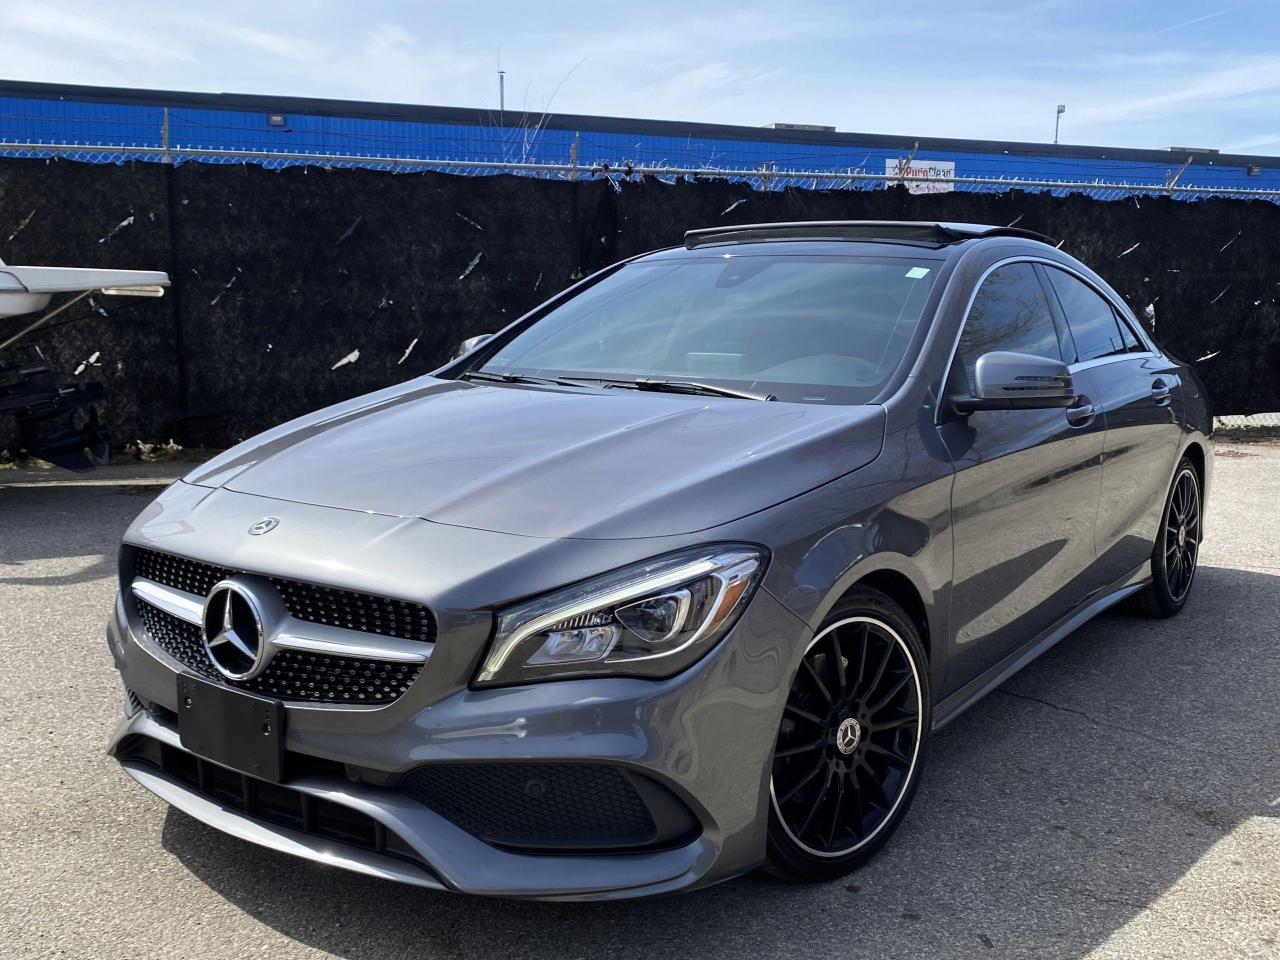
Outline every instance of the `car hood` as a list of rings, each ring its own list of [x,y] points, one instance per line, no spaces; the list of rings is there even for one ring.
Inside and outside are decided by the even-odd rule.
[[[732,521],[800,494],[867,464],[879,454],[884,436],[884,411],[878,406],[844,407],[634,392],[562,390],[441,380],[428,377],[342,404],[278,427],[230,450],[192,472],[186,482],[297,502],[404,517],[531,537],[613,539],[685,534]]]

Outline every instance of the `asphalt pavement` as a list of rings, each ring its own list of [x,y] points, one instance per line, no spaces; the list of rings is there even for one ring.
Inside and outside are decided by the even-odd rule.
[[[1179,617],[1158,623],[1111,612],[1082,628],[938,735],[917,801],[898,835],[872,864],[842,882],[802,887],[757,874],[692,894],[613,904],[546,904],[494,901],[418,890],[311,865],[222,835],[171,809],[130,781],[102,752],[121,711],[121,693],[104,640],[119,536],[174,468],[108,469],[85,480],[50,472],[0,471],[0,957],[431,958],[815,957],[1280,958],[1280,445],[1220,446],[1201,567],[1193,598]]]

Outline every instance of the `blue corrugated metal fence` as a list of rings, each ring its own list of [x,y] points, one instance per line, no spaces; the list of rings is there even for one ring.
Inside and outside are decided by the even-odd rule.
[[[910,148],[741,139],[542,128],[536,116],[505,124],[450,123],[291,113],[278,125],[271,124],[266,113],[255,111],[8,96],[0,96],[0,155],[71,156],[96,162],[161,159],[155,152],[168,145],[175,161],[246,162],[244,157],[185,156],[183,151],[213,150],[267,152],[274,156],[252,160],[275,167],[315,161],[291,158],[290,154],[320,154],[354,158],[352,164],[378,167],[380,158],[448,161],[594,165],[763,170],[765,187],[795,183],[787,174],[796,171],[888,173]],[[992,150],[917,150],[913,168],[935,161],[954,165],[954,176],[1022,181],[1067,181],[1100,196],[1123,196],[1122,183],[1165,187],[1187,155],[1171,152],[1167,162],[1137,161],[1119,157],[1003,154],[994,143]],[[1176,187],[1199,187],[1227,193],[1262,190],[1280,191],[1280,162],[1263,166],[1216,161],[1211,154],[1199,154],[1178,178]],[[1019,184],[956,184],[956,189],[1002,189]],[[59,149],[65,145],[103,147],[102,151]]]

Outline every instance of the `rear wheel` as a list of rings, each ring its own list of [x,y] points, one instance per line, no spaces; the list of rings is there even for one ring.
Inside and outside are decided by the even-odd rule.
[[[768,844],[771,868],[789,877],[811,881],[839,878],[864,863],[887,841],[905,815],[917,785],[928,742],[931,708],[926,662],[918,631],[899,606],[879,591],[857,587],[834,610],[804,654],[784,709],[772,766]]]
[[[1190,460],[1185,458],[1179,464],[1168,495],[1152,554],[1152,582],[1135,597],[1134,605],[1141,614],[1157,618],[1167,618],[1180,611],[1189,597],[1197,568],[1199,545],[1202,539],[1202,493],[1197,473]]]

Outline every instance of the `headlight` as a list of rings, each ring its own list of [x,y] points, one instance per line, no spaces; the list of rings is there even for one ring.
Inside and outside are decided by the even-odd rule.
[[[658,678],[671,676],[697,661],[731,628],[745,608],[764,571],[766,552],[753,546],[732,544],[704,547],[637,564],[505,610],[498,614],[497,632],[474,681],[478,685],[498,685],[581,676],[622,675]]]

